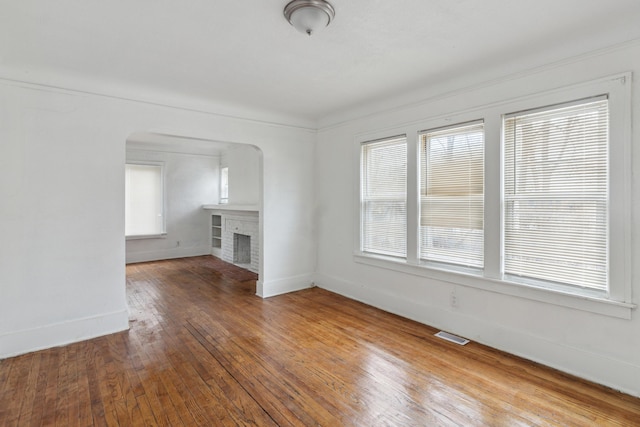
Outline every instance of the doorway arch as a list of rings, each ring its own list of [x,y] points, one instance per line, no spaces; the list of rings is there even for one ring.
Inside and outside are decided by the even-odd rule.
[[[126,140],[126,162],[155,162],[164,164],[164,177],[166,234],[152,238],[126,238],[126,263],[212,254],[211,214],[214,209],[227,212],[244,211],[254,211],[258,218],[258,259],[256,272],[261,279],[264,270],[263,255],[264,241],[262,213],[264,186],[263,181],[263,154],[260,148],[251,144],[220,141],[212,139],[180,135],[139,131],[131,133]],[[229,198],[226,204],[220,204],[220,172],[223,167],[229,167]]]

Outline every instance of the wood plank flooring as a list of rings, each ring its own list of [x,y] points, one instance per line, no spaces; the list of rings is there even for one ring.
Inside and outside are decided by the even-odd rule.
[[[127,266],[127,290],[131,316],[130,331],[0,361],[0,426],[154,426],[245,426],[640,426],[640,400],[474,343],[461,347],[433,337],[434,329],[367,306],[317,288],[263,300],[255,296],[255,280],[239,281],[210,263],[210,256],[138,264]]]

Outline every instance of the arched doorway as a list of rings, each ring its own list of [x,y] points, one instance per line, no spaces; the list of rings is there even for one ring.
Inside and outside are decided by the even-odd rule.
[[[253,145],[218,141],[193,137],[144,132],[135,132],[128,137],[126,143],[126,165],[156,165],[161,171],[162,201],[161,212],[164,228],[161,232],[150,235],[126,235],[126,259],[128,263],[211,254],[261,275],[263,270],[262,259],[263,238],[260,215],[263,198],[262,151]],[[230,233],[232,225],[237,233]],[[242,246],[239,250],[235,245]]]

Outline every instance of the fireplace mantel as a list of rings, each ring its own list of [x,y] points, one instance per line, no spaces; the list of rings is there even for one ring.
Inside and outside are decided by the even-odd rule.
[[[235,211],[238,212],[245,212],[258,213],[260,208],[256,205],[250,204],[252,205],[231,204],[233,205],[225,204],[206,204],[202,205],[202,209],[214,211],[222,211],[231,213]]]

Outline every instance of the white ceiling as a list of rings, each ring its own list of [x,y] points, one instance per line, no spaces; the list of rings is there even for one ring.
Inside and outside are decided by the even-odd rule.
[[[455,82],[467,84],[477,83],[623,42],[640,38],[640,0],[331,0],[337,15],[330,27],[310,38],[293,30],[281,13],[288,0],[0,0],[0,77],[109,93],[153,93],[157,97],[191,99],[248,111],[266,111],[303,123],[312,123],[401,94],[429,90]]]

